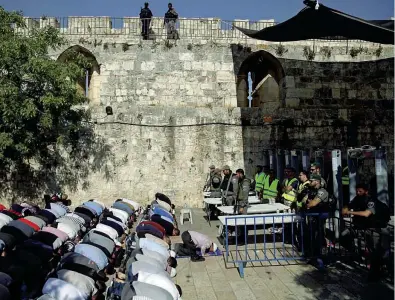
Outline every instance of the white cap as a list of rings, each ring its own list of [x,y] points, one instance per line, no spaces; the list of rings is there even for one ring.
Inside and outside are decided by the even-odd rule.
[[[175,268],[171,268],[170,275],[171,278],[174,278],[177,274],[177,272]]]
[[[170,250],[170,255],[171,257],[176,258],[176,252],[172,250]]]
[[[216,243],[213,243],[213,252],[216,252],[218,248],[218,247]]]

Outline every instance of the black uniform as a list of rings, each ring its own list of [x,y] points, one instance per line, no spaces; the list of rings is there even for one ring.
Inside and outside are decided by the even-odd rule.
[[[387,228],[388,221],[390,220],[390,213],[387,205],[366,195],[367,196],[356,196],[348,206],[349,209],[353,209],[355,211],[364,211],[368,210],[372,213],[369,217],[353,216],[352,226],[342,232],[340,240],[343,246],[349,250],[354,252],[354,239],[357,235],[359,231],[362,231],[365,237],[367,246],[370,253],[370,276],[374,278],[380,274],[380,269],[382,265],[385,252],[389,249],[390,241],[390,234]]]
[[[318,215],[308,216],[304,231],[305,232],[304,247],[305,253],[307,256],[320,257],[322,254],[322,249],[326,247],[325,230],[325,226],[328,210],[329,212],[329,197],[328,192],[322,187],[318,189],[309,189],[309,191],[307,203],[312,200],[317,199],[321,201],[315,206],[306,210],[307,214],[320,214]]]
[[[148,7],[146,8],[142,8],[140,14],[140,18],[142,22],[142,35],[145,40],[148,39],[151,19],[153,15],[150,9]]]

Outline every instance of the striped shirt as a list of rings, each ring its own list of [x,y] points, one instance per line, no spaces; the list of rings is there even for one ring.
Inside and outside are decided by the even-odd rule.
[[[84,226],[85,222],[82,221],[78,218],[73,216],[63,216],[56,221],[61,222],[65,221],[63,220],[68,220],[76,224],[80,227],[81,231],[85,232],[86,231],[86,227]]]

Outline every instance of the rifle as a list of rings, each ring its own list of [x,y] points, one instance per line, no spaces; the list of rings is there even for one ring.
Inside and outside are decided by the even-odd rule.
[[[222,197],[222,205],[225,205],[228,192],[230,185],[231,180],[233,176],[232,175],[234,174],[231,174],[228,180],[227,187],[225,193]]]
[[[208,173],[207,174],[204,187],[203,190],[203,192],[205,192],[208,186],[207,187],[207,183],[210,177],[210,172]]]

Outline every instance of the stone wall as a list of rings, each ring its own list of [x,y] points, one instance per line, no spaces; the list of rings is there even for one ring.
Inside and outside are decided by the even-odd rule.
[[[96,77],[89,93],[93,95],[92,102],[103,105],[111,105],[116,102],[131,102],[136,105],[149,106],[227,107],[238,107],[236,78],[240,75],[240,67],[247,58],[255,53],[263,52],[271,54],[281,64],[286,76],[283,80],[284,87],[287,91],[284,95],[288,104],[294,106],[324,94],[327,99],[355,99],[358,89],[358,99],[392,99],[393,90],[391,80],[384,77],[391,72],[391,62],[385,60],[371,68],[372,63],[358,64],[368,58],[373,60],[378,45],[369,44],[370,57],[361,55],[353,58],[344,54],[344,45],[333,45],[333,52],[343,53],[342,55],[333,54],[332,60],[320,61],[318,54],[314,61],[308,61],[303,56],[303,45],[287,46],[288,52],[276,58],[276,49],[255,45],[248,47],[231,44],[196,43],[185,40],[174,42],[130,41],[124,36],[124,41],[111,38],[95,39],[80,39],[70,36],[70,44],[51,54],[54,59],[58,58],[67,47],[78,45],[91,53],[100,65],[100,75]],[[370,94],[369,89],[360,89],[362,77],[366,74],[365,70],[369,71],[370,77],[366,77],[375,91]],[[382,58],[390,57],[392,48],[385,47],[381,54]],[[347,82],[340,83],[346,77]],[[337,63],[333,58],[340,59]],[[295,55],[299,59],[292,59]],[[350,64],[339,63],[344,61]]]
[[[111,18],[70,18],[66,26],[52,18],[48,18],[33,26],[52,25],[68,36],[69,44],[50,55],[56,60],[67,47],[78,45],[89,55],[95,58],[99,69],[92,73],[89,108],[92,113],[96,133],[103,137],[113,154],[113,160],[95,163],[106,165],[105,171],[90,172],[76,190],[71,190],[65,181],[63,188],[77,202],[96,197],[109,204],[117,197],[127,197],[143,202],[151,201],[156,192],[164,192],[174,199],[177,205],[201,206],[201,194],[208,166],[214,164],[219,167],[228,164],[234,169],[243,167],[251,177],[255,164],[262,163],[262,151],[269,148],[298,149],[311,150],[316,147],[331,149],[338,147],[343,150],[348,146],[371,144],[379,142],[388,148],[389,166],[393,167],[393,47],[357,41],[305,41],[278,44],[248,39],[238,31],[223,27],[218,19],[182,20],[179,41],[157,39],[145,41],[140,40],[138,20],[134,18],[124,19],[121,28],[114,28]],[[280,85],[281,94],[275,99],[264,99],[263,108],[246,108],[236,107],[243,102],[237,99],[237,80],[244,61],[250,56],[260,51],[271,54],[283,72],[269,72],[285,75],[281,78],[274,78]],[[252,23],[238,20],[240,26],[268,26],[274,22]],[[106,117],[105,106],[112,106],[114,115]],[[266,105],[271,100],[276,105]]]

